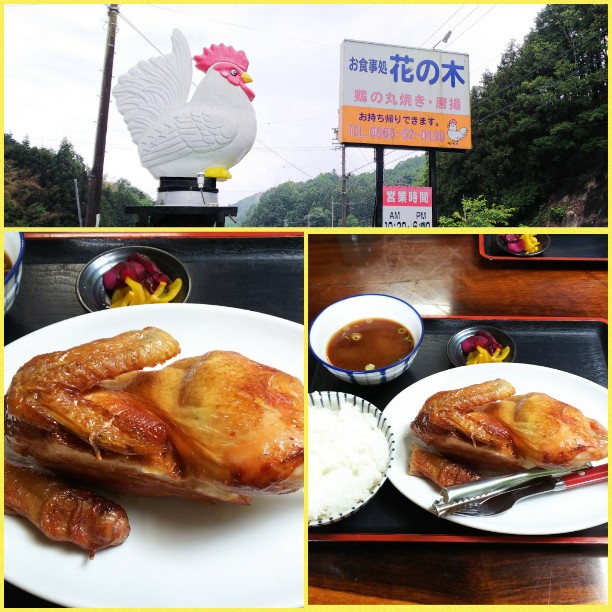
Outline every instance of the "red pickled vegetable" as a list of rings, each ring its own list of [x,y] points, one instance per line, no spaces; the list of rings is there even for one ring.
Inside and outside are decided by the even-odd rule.
[[[523,251],[524,249],[524,242],[521,240],[519,240],[515,242],[509,242],[506,246],[508,250],[514,253],[519,253]]]
[[[469,337],[462,341],[461,346],[462,351],[466,354],[476,349],[477,346],[481,346],[488,349],[488,344],[487,339],[478,335],[474,335]]]
[[[168,287],[173,281],[164,273],[160,269],[150,258],[137,252],[130,255],[127,261],[118,262],[109,270],[103,274],[103,284],[106,290],[111,293],[118,289],[126,286],[126,279],[131,279],[143,285],[151,295],[153,294],[161,282],[164,282]]]
[[[502,346],[491,333],[486,330],[478,330],[477,335],[482,337],[486,339],[487,344],[482,346],[485,346],[490,353],[493,354],[495,350],[499,348],[500,350],[503,348]]]
[[[140,264],[136,262],[125,262],[125,266],[122,267],[119,275],[124,284],[127,277],[138,282],[143,282],[145,279],[145,268]]]
[[[145,285],[149,292],[153,293],[161,281],[167,284],[165,285],[170,285],[173,281],[166,274],[162,272],[156,264],[148,257],[140,253],[136,252],[128,257],[128,262],[135,262],[144,266],[147,276],[145,279]]]
[[[107,291],[113,291],[118,288],[121,288],[125,284],[121,277],[121,272],[127,267],[127,262],[119,262],[103,275],[103,282],[104,286]]]
[[[478,330],[475,334],[465,339],[461,343],[461,349],[464,354],[468,354],[477,349],[478,346],[485,348],[490,354],[494,354],[495,350],[504,348],[502,346],[488,330]]]

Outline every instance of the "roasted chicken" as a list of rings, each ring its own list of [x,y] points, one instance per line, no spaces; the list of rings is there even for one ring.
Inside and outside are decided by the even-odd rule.
[[[5,433],[8,444],[19,454],[31,456],[48,469],[104,485],[108,489],[152,496],[180,496],[211,501],[226,501],[247,505],[252,495],[289,493],[303,487],[303,389],[300,380],[234,352],[212,351],[202,356],[179,360],[159,370],[140,371],[174,357],[180,350],[177,342],[163,330],[148,328],[77,346],[69,350],[39,356],[22,366],[13,378],[5,399]]]
[[[578,467],[589,461],[595,461],[607,457],[607,430],[598,422],[585,416],[580,410],[542,393],[515,395],[515,388],[506,381],[499,379],[458,389],[437,393],[428,399],[410,426],[417,437],[447,457],[477,468],[509,471],[534,468]]]

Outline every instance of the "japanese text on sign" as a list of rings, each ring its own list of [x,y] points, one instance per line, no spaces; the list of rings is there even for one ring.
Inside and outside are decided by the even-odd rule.
[[[432,189],[428,187],[394,186],[383,187],[383,227],[393,228],[412,227],[432,227]]]
[[[342,51],[339,140],[346,143],[379,144],[395,146],[471,149],[471,137],[468,55],[424,49],[411,49],[379,44],[344,40]]]

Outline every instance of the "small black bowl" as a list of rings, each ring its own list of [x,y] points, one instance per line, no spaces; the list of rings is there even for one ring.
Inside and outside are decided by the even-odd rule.
[[[484,330],[489,332],[503,347],[508,346],[510,347],[509,355],[504,359],[503,363],[508,363],[512,362],[516,359],[517,351],[516,346],[512,338],[507,334],[498,328],[487,326],[473,326],[460,331],[450,338],[447,347],[447,354],[452,364],[456,366],[462,366],[466,365],[467,355],[461,350],[461,343],[471,336],[476,335],[478,331]]]
[[[543,234],[536,234],[540,247],[538,251],[534,253],[520,252],[519,253],[513,252],[506,247],[506,242],[503,238],[504,235],[496,235],[496,244],[503,252],[514,257],[536,257],[541,255],[549,248],[551,240],[549,235]]]
[[[76,290],[78,300],[87,311],[92,312],[110,308],[110,297],[103,284],[103,274],[109,270],[116,264],[122,261],[127,261],[129,255],[137,252],[147,256],[168,276],[173,280],[179,277],[182,279],[182,288],[171,303],[187,302],[191,289],[190,277],[186,268],[176,257],[167,252],[157,248],[144,246],[125,246],[107,251],[95,257],[82,269],[77,279]]]

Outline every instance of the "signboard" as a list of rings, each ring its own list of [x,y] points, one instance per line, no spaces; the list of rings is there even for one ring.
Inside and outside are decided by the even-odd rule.
[[[341,48],[339,142],[345,144],[383,145],[390,148],[399,147],[450,149],[472,149],[471,134],[469,63],[468,55],[428,49],[419,49],[349,40],[344,40]]]
[[[409,227],[432,227],[432,187],[386,186],[383,189],[383,206],[382,227],[394,228]]]

